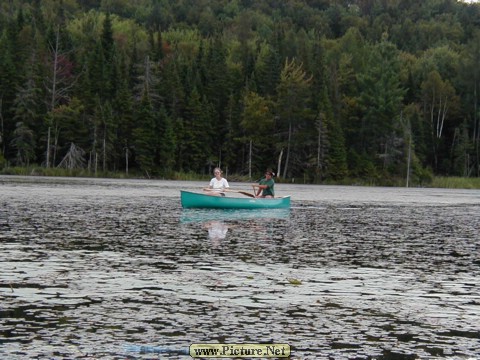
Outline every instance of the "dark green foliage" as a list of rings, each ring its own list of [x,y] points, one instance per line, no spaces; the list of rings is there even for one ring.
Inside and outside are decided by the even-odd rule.
[[[213,137],[214,131],[211,120],[212,107],[205,98],[201,99],[198,90],[194,88],[189,98],[185,111],[183,126],[183,138],[179,139],[180,146],[183,148],[181,153],[182,161],[185,164],[183,170],[203,173],[208,166],[215,163],[213,149],[215,145],[213,142]]]
[[[354,149],[350,149],[348,156],[348,163],[350,170],[350,175],[354,178],[360,178],[368,180],[373,181],[377,180],[379,175],[372,159],[366,154],[358,154]]]
[[[133,135],[134,123],[134,103],[132,94],[128,87],[127,81],[125,78],[119,89],[113,102],[113,107],[112,109],[114,122],[116,126],[115,128],[117,132],[115,136],[117,141],[114,144],[114,152],[113,157],[115,170],[126,169],[127,163],[127,158],[133,149],[134,141]]]
[[[9,144],[11,137],[11,135],[15,128],[15,122],[14,118],[15,114],[14,107],[14,103],[16,96],[16,88],[19,84],[20,80],[20,76],[16,69],[14,59],[14,53],[12,49],[14,47],[13,40],[9,38],[7,32],[5,30],[0,38],[0,47],[2,50],[0,52],[0,117],[1,123],[0,132],[1,149],[7,159],[11,156],[15,156],[13,149],[10,149]]]
[[[145,173],[149,178],[155,169],[155,159],[157,147],[157,136],[155,122],[155,115],[149,98],[146,93],[141,100],[136,111],[135,118],[135,123],[136,125],[133,131],[133,136],[135,160],[141,171]]]
[[[396,174],[395,165],[402,153],[401,148],[402,144],[397,125],[401,112],[404,90],[401,86],[399,74],[400,69],[398,59],[398,53],[394,45],[384,40],[373,48],[368,60],[371,65],[366,68],[366,73],[360,75],[360,86],[361,94],[358,100],[362,113],[362,121],[358,133],[360,140],[356,148],[357,152],[366,154],[372,159],[377,159],[374,163],[379,171],[384,171],[389,169],[392,174]]]
[[[331,179],[340,180],[348,175],[347,160],[345,141],[342,129],[337,118],[335,118],[328,103],[324,102],[322,105],[323,114],[325,115],[325,119],[324,129],[326,132],[324,139],[326,143],[325,165],[325,172],[324,176]]]
[[[157,132],[159,137],[158,144],[158,165],[160,169],[160,174],[165,174],[174,169],[175,165],[175,151],[176,141],[175,134],[172,121],[164,107],[162,107],[159,112],[157,124]]]
[[[258,65],[255,73],[257,85],[257,88],[261,95],[270,96],[276,96],[276,89],[279,82],[280,74],[282,65],[280,56],[277,50],[269,46],[267,49],[267,54],[263,62]]]
[[[33,160],[35,156],[35,149],[34,136],[33,131],[26,126],[23,122],[18,122],[15,129],[13,133],[13,137],[11,141],[11,145],[15,151],[15,155],[14,160],[15,164],[22,166],[28,166],[31,160]]]
[[[51,127],[51,131],[53,135],[54,153],[54,158],[51,164],[57,166],[59,162],[70,148],[72,142],[84,149],[88,149],[91,145],[88,135],[89,135],[89,126],[84,115],[84,107],[78,98],[74,98],[67,104],[58,106],[53,112],[49,113],[47,124]],[[96,150],[100,151],[101,141],[97,139],[99,149]],[[96,128],[95,134],[98,134],[98,125]]]
[[[146,176],[166,176],[176,171],[209,172],[212,166],[228,167],[228,173],[245,174],[273,166],[284,178],[302,178],[308,181],[341,181],[346,177],[361,178],[373,183],[406,177],[408,157],[412,183],[424,183],[433,175],[480,176],[480,22],[480,5],[453,1],[272,1],[194,0],[93,1],[48,2],[20,0],[0,3],[0,163],[45,164],[45,155],[49,149],[49,166],[56,165],[74,147],[90,171],[126,171],[127,167]]]

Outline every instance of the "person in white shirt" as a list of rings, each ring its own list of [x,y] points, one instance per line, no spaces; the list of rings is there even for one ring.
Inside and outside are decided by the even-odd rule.
[[[209,187],[204,189],[204,190],[208,195],[221,196],[225,196],[224,191],[225,189],[229,188],[229,186],[228,181],[224,178],[222,177],[223,171],[218,167],[217,166],[214,170],[214,178],[212,178],[209,184]]]

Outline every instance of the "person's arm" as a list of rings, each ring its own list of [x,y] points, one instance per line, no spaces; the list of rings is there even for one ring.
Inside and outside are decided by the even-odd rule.
[[[253,190],[254,188],[255,196],[257,197],[259,196],[263,189],[267,188],[269,186],[264,185],[252,184]],[[255,188],[259,188],[258,189],[255,193]]]

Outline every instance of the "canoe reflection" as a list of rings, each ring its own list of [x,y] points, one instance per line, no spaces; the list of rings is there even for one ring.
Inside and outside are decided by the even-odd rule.
[[[216,209],[183,209],[180,220],[183,223],[217,221],[249,220],[252,219],[287,219],[290,215],[290,209]]]
[[[259,226],[255,220],[259,220],[280,219],[288,219],[290,215],[290,209],[183,209],[180,219],[180,222],[184,224],[201,224],[201,227],[208,230],[208,236],[214,245],[219,245],[221,241],[227,237],[229,229],[241,226]],[[246,224],[242,221],[249,222]]]
[[[205,223],[204,222],[204,226],[208,231],[208,235],[211,241],[215,243],[225,239],[229,228],[227,224],[223,221],[209,221]]]

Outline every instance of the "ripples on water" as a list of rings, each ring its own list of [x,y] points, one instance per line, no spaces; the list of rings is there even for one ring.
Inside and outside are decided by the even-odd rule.
[[[479,204],[426,204],[413,206],[393,203],[294,201],[291,211],[230,212],[180,209],[178,190],[168,197],[145,183],[130,182],[105,186],[94,181],[80,183],[25,184],[3,179],[0,186],[0,359],[123,359],[188,358],[177,353],[152,355],[125,351],[128,344],[159,346],[174,350],[187,348],[192,343],[289,343],[295,359],[430,359],[434,358],[469,359],[477,357],[480,349],[480,310]]]

